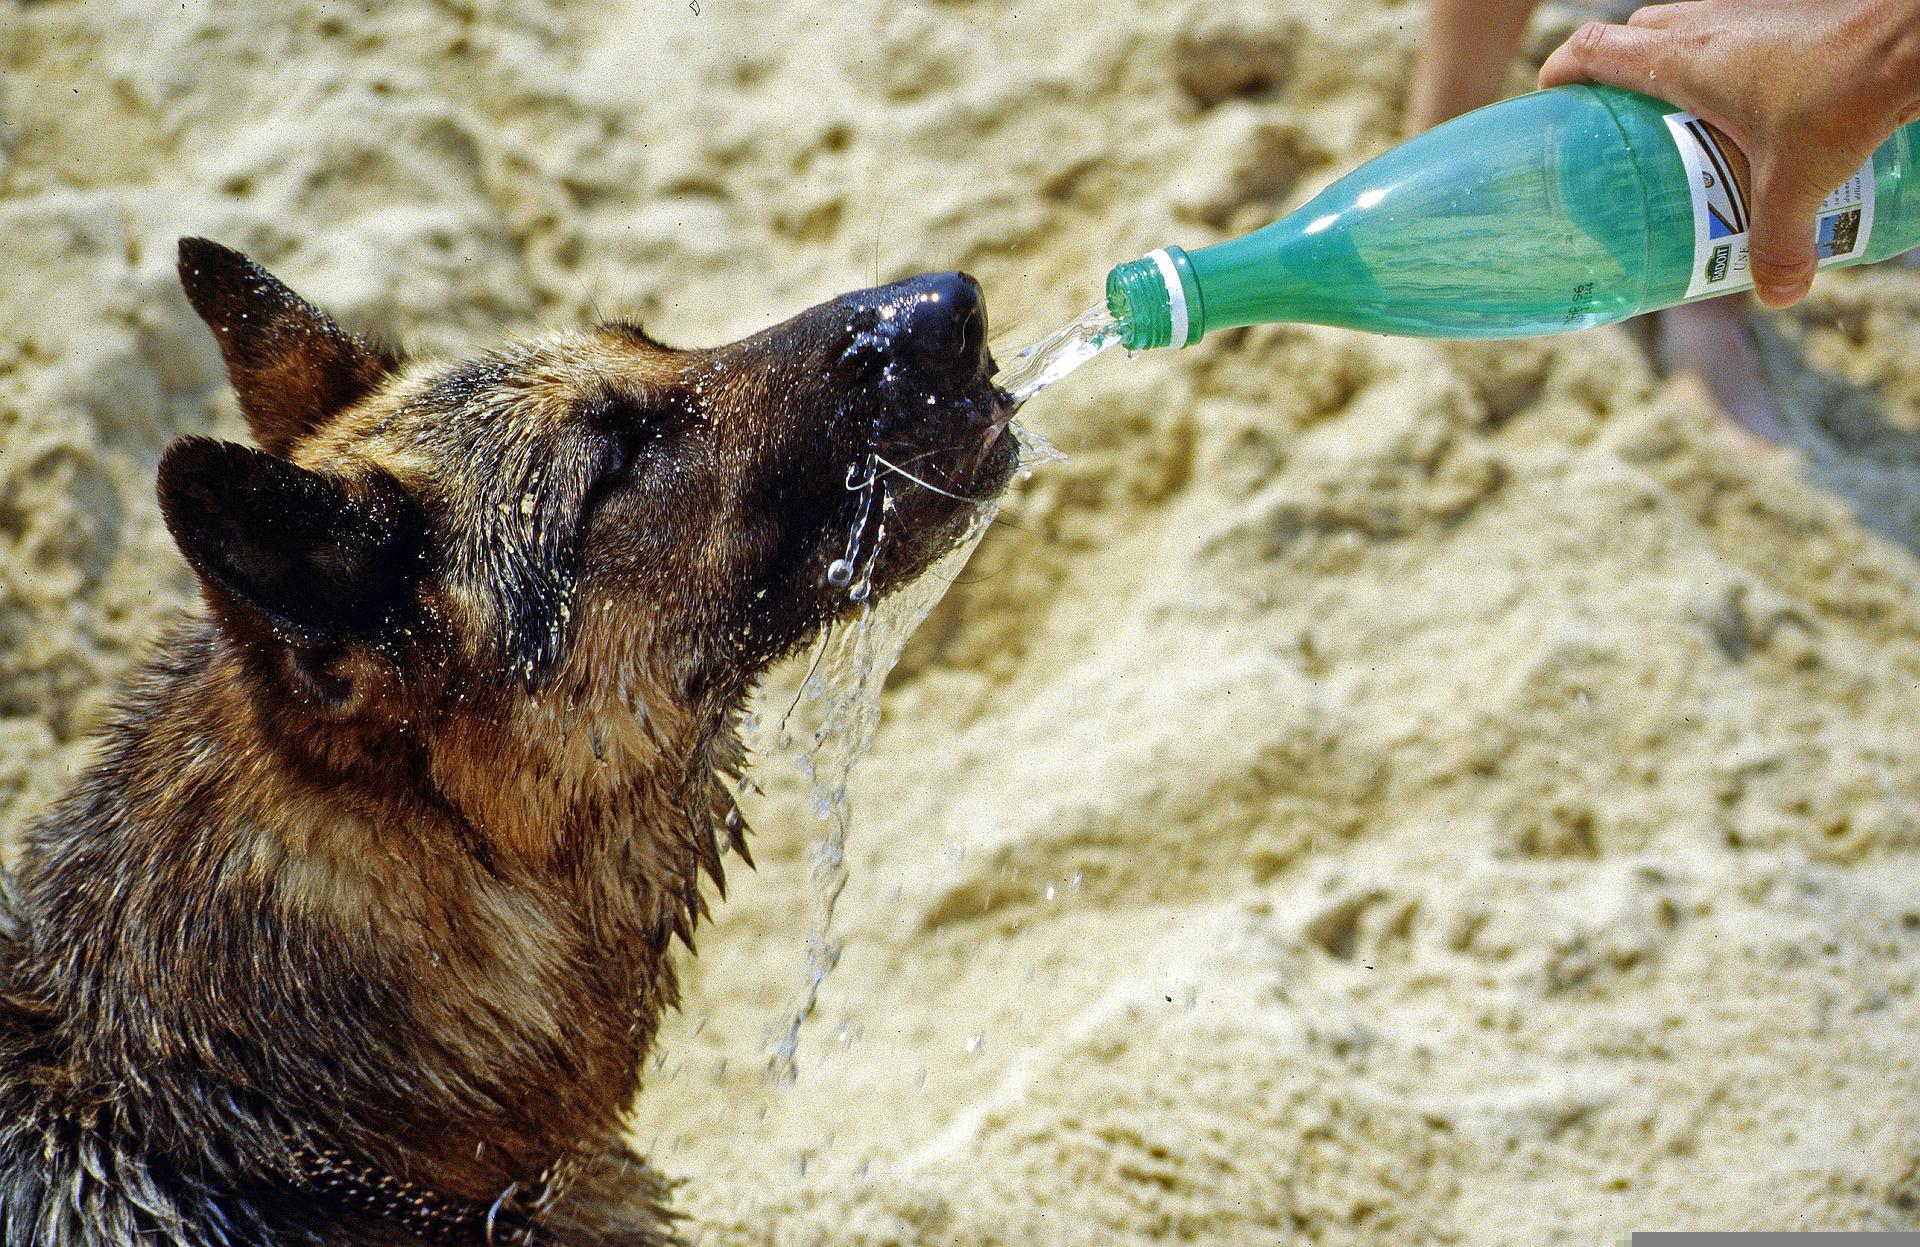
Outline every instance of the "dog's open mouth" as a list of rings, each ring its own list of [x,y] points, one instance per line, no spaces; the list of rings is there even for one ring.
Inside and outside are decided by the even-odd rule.
[[[867,467],[851,475],[850,488],[878,491],[875,499],[862,499],[861,513],[876,505],[884,514],[866,517],[876,527],[883,521],[901,545],[937,547],[907,556],[905,563],[915,570],[939,555],[977,507],[991,503],[1006,483],[1019,457],[1014,439],[1005,435],[1014,411],[1005,394],[991,383],[995,365],[986,347],[987,318],[978,285],[965,274],[951,273],[914,278],[872,292],[854,309],[838,367],[860,378],[877,401]]]
[[[1016,407],[1012,399],[1005,390],[996,385],[993,389],[994,402],[993,413],[983,438],[983,448],[989,448],[1005,434],[1016,412]]]
[[[977,515],[992,505],[1018,462],[1018,445],[1006,432],[1011,412],[988,386],[958,399],[919,399],[914,419],[894,426],[873,442],[865,466],[849,472],[848,487],[855,495],[847,549],[829,570],[830,582],[846,579],[856,601],[864,597],[876,578],[884,590],[919,575],[957,542]]]

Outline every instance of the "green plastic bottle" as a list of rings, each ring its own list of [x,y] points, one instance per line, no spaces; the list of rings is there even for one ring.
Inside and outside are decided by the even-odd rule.
[[[1191,344],[1212,330],[1265,322],[1310,322],[1420,337],[1499,338],[1557,333],[1602,324],[1694,299],[1747,288],[1747,162],[1736,146],[1710,125],[1662,101],[1612,88],[1576,84],[1516,97],[1453,120],[1390,150],[1336,182],[1298,210],[1249,235],[1189,253],[1172,246],[1113,268],[1107,279],[1107,303],[1128,349]],[[1920,121],[1897,131],[1822,208],[1818,228],[1821,265],[1873,262],[1920,245],[1920,190],[1905,185],[1920,151]]]

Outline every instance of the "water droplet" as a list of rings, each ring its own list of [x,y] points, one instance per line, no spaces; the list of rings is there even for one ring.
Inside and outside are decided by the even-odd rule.
[[[827,572],[827,579],[830,584],[836,587],[844,587],[852,581],[854,573],[854,565],[848,558],[837,558],[830,565]]]

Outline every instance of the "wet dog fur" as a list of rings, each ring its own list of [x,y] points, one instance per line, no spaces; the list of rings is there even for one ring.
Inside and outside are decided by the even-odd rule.
[[[921,573],[964,527],[969,499],[997,493],[1014,465],[976,286],[957,273],[916,279],[840,298],[725,348],[672,350],[626,322],[522,341],[453,368],[411,361],[352,336],[238,252],[190,238],[179,262],[189,300],[215,333],[256,446],[181,438],[160,463],[158,494],[167,525],[199,581],[205,605],[171,625],[125,684],[89,771],[29,829],[13,876],[0,871],[0,1242],[4,1247],[378,1245],[433,1243],[654,1244],[671,1239],[668,1184],[622,1141],[645,1055],[676,992],[670,944],[691,941],[728,850],[747,858],[729,784],[743,763],[734,720],[761,673],[848,609],[847,589],[829,582],[863,489],[886,488],[890,536],[863,570],[881,593]],[[938,488],[874,476],[876,453]]]

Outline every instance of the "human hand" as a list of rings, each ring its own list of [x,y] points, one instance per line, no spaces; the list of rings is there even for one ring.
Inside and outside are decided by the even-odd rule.
[[[1742,148],[1752,168],[1750,259],[1756,294],[1769,306],[1786,307],[1805,295],[1815,271],[1814,219],[1820,202],[1851,175],[1896,128],[1920,116],[1920,0],[1691,0],[1639,9],[1624,26],[1587,22],[1547,59],[1538,75],[1541,88],[1589,80],[1649,94],[1686,109],[1720,128]]]

